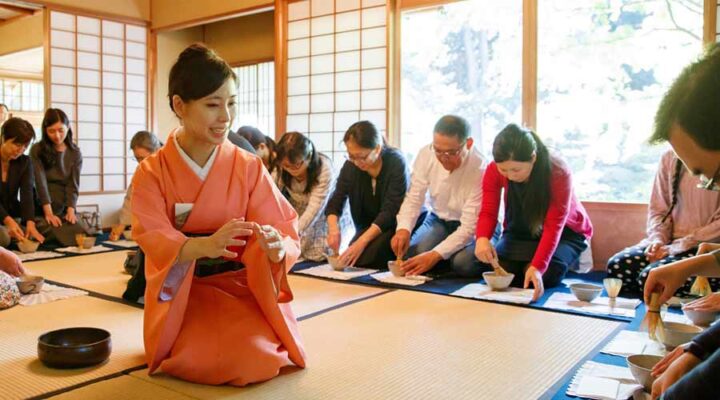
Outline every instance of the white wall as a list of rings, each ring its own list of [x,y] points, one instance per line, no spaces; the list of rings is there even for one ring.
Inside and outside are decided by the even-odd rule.
[[[119,212],[122,207],[124,196],[123,192],[119,194],[87,195],[80,195],[77,204],[78,206],[97,204],[101,213],[102,221],[102,227],[105,228],[111,227],[113,224],[117,224],[119,219]]]

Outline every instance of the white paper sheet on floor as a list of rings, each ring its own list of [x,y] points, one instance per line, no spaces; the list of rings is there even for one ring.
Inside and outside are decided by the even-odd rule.
[[[553,293],[544,305],[544,307],[556,309],[579,311],[588,313],[604,315],[612,315],[635,318],[635,309],[640,305],[641,301],[637,299],[630,299],[618,297],[613,301],[607,297],[599,297],[590,302],[579,301],[573,294],[567,293]]]
[[[567,395],[590,399],[607,400],[624,400],[632,397],[634,393],[642,391],[642,386],[637,383],[630,372],[629,368],[618,366],[599,363],[591,361],[588,361],[580,367],[573,378],[567,390]]]
[[[371,274],[378,271],[374,269],[368,269],[349,267],[342,271],[336,271],[328,264],[324,264],[313,267],[297,271],[295,271],[296,273],[339,280],[349,280],[358,277]]]
[[[479,283],[473,283],[465,286],[450,295],[461,297],[487,300],[519,304],[529,304],[532,300],[534,289],[509,288],[503,291],[494,291],[487,285]]]
[[[24,306],[30,306],[52,302],[58,300],[81,296],[88,295],[88,292],[82,290],[63,287],[46,283],[44,283],[39,293],[23,295],[19,303]]]

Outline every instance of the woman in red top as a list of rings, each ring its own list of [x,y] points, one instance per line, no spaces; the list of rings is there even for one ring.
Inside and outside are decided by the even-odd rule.
[[[570,170],[562,160],[550,155],[546,147],[535,133],[511,123],[499,133],[493,144],[493,161],[487,168],[482,182],[483,196],[476,231],[476,244],[475,255],[482,262],[488,264],[494,259],[499,259],[507,271],[515,274],[514,286],[528,287],[531,282],[535,290],[533,301],[542,296],[545,286],[552,287],[559,284],[570,266],[577,262],[581,253],[587,248],[587,240],[592,236],[592,226],[586,211],[573,193]],[[490,242],[497,223],[502,188],[505,213],[502,236],[495,249]]]

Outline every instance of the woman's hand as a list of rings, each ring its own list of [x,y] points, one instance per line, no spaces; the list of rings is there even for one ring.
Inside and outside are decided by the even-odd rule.
[[[720,292],[718,293],[713,293],[709,295],[695,300],[691,302],[684,305],[683,308],[684,309],[699,311],[720,312]]]
[[[73,224],[77,223],[77,219],[74,208],[72,207],[67,207],[66,215],[65,216],[65,220],[71,224]]]
[[[644,253],[648,261],[652,263],[662,259],[668,256],[669,252],[668,247],[663,245],[663,243],[656,241],[647,246]]]
[[[534,302],[538,300],[544,293],[544,287],[543,282],[542,275],[534,266],[530,265],[527,269],[525,273],[524,286],[525,289],[529,288],[529,284],[532,283],[534,288],[534,292],[532,300]]]
[[[486,264],[490,264],[497,259],[497,254],[495,249],[490,242],[488,238],[483,237],[479,237],[476,242],[474,254],[478,260]]]
[[[24,233],[22,229],[18,223],[11,217],[7,216],[3,221],[4,225],[8,232],[11,238],[18,240],[22,240],[24,237]]]
[[[684,354],[685,350],[683,345],[675,347],[675,349],[668,353],[652,368],[651,373],[652,376],[657,377],[664,373],[671,364],[678,358]]]
[[[226,250],[230,246],[244,246],[247,242],[246,240],[234,239],[239,236],[249,236],[253,234],[255,225],[258,225],[251,222],[245,222],[244,219],[233,219],[228,222],[212,235],[204,238],[203,249],[204,256],[210,258],[216,258],[223,257],[232,259],[238,257],[237,253]]]
[[[720,249],[720,244],[704,242],[703,242],[699,244],[697,253],[695,254],[698,255],[705,254],[710,252],[716,250]]]
[[[273,263],[279,263],[284,259],[285,255],[284,243],[282,238],[278,231],[273,227],[269,225],[263,225],[253,224],[253,229],[260,244],[269,259]]]
[[[25,237],[27,238],[31,238],[35,240],[40,243],[43,243],[45,239],[43,235],[36,229],[36,225],[34,221],[28,221],[26,225],[26,230]]]
[[[685,271],[688,262],[691,262],[692,258],[685,259],[658,267],[651,270],[648,275],[644,288],[644,300],[646,304],[650,304],[650,297],[653,292],[660,292],[660,304],[666,303],[674,294],[677,289],[682,286],[687,279],[691,274]]]
[[[426,272],[432,269],[436,264],[442,260],[442,256],[438,253],[431,250],[412,257],[403,263],[401,269],[406,275],[411,276],[421,275]]]
[[[652,399],[654,400],[660,398],[667,390],[672,385],[679,380],[702,361],[691,353],[684,353],[672,362],[662,375],[655,380],[652,386]]]
[[[341,234],[339,228],[334,230],[330,230],[326,239],[328,245],[333,252],[333,254],[339,254],[339,250],[341,242]]]
[[[26,274],[26,272],[19,257],[14,253],[10,251],[0,247],[0,270],[1,270],[13,276],[21,276]]]
[[[362,238],[358,238],[355,242],[350,245],[340,256],[339,261],[342,265],[350,266],[354,266],[357,261],[362,254],[368,244]]]
[[[109,240],[114,241],[118,240],[120,239],[120,235],[122,234],[126,227],[124,224],[117,224],[112,226],[111,231],[109,236]]]

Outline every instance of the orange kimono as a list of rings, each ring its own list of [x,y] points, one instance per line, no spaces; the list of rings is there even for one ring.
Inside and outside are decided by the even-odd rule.
[[[239,386],[270,379],[278,375],[280,368],[294,364],[304,368],[305,358],[295,318],[288,303],[293,299],[286,273],[300,255],[297,227],[297,215],[272,182],[260,159],[240,150],[227,141],[216,149],[217,155],[205,181],[201,180],[181,157],[171,136],[163,148],[140,165],[133,179],[133,234],[146,256],[145,270],[147,285],[145,294],[144,339],[147,362],[151,373],[160,368],[163,372],[185,380],[206,384],[227,384]],[[194,275],[195,262],[175,263],[187,238],[186,234],[211,234],[231,219],[240,218],[277,228],[285,243],[286,257],[279,265],[271,262],[252,236],[237,259],[246,268],[199,278]],[[175,205],[179,203],[194,203],[191,212],[180,229],[175,228]]]

